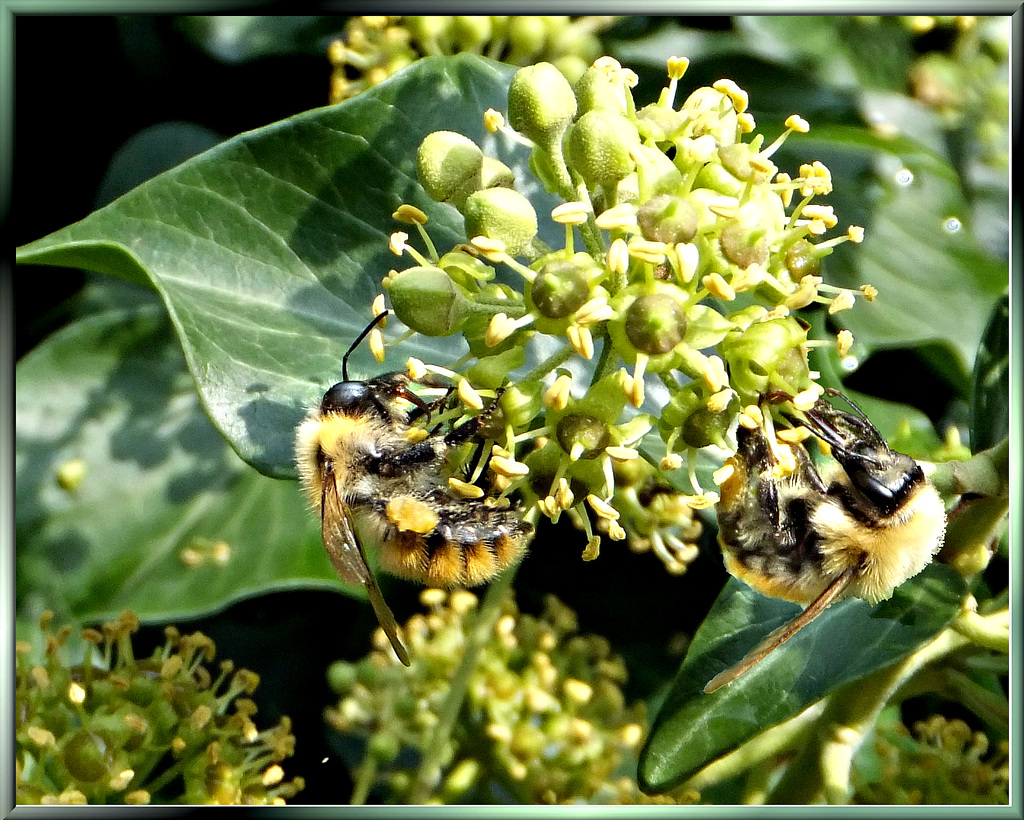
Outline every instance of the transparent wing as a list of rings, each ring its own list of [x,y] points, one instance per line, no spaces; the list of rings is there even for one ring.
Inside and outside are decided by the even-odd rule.
[[[735,665],[715,676],[704,688],[704,693],[710,693],[733,681],[748,671],[772,652],[795,635],[801,629],[812,621],[841,596],[859,571],[860,567],[852,567],[839,576],[810,604],[791,621],[770,633]]]
[[[410,657],[399,636],[399,627],[378,586],[369,568],[361,545],[354,532],[349,507],[341,500],[333,474],[324,476],[322,496],[322,539],[329,557],[339,577],[347,583],[364,586],[378,620],[399,659],[405,666],[410,666]]]

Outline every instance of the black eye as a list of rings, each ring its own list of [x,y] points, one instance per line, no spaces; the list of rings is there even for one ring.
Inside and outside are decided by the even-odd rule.
[[[843,465],[852,482],[877,509],[885,514],[892,514],[901,507],[914,487],[923,479],[923,473],[919,465],[910,458],[897,453],[893,459],[883,464],[873,463],[853,458]]]
[[[372,393],[366,382],[352,381],[338,382],[328,390],[323,397],[320,407],[321,412],[335,412],[350,413],[363,410],[373,402]]]

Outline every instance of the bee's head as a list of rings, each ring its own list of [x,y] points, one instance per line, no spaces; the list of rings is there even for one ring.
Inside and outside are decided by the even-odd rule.
[[[399,405],[399,399],[406,398],[409,392],[407,374],[399,372],[385,374],[366,381],[347,380],[334,384],[324,395],[320,404],[320,414],[340,414],[355,417],[372,415],[389,422],[404,422],[408,413]]]
[[[901,508],[924,479],[923,470],[914,459],[890,449],[881,434],[858,409],[858,416],[837,409],[821,398],[812,410],[806,411],[804,424],[830,446],[832,454],[848,476],[852,485],[876,508],[884,514],[892,514]]]

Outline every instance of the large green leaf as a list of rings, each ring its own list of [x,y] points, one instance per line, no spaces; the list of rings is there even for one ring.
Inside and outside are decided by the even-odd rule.
[[[962,577],[946,566],[934,564],[896,590],[892,598],[874,607],[852,598],[835,605],[745,675],[711,694],[703,695],[703,688],[713,676],[736,662],[769,632],[787,622],[800,610],[797,606],[761,595],[734,578],[729,581],[696,634],[640,758],[639,777],[646,791],[661,792],[682,782],[704,766],[765,730],[794,716],[831,691],[899,661],[935,635],[958,614],[965,587]]]
[[[146,183],[78,223],[19,249],[18,262],[74,266],[115,274],[156,288],[166,305],[207,412],[241,457],[268,475],[293,478],[292,433],[305,411],[340,374],[341,357],[369,317],[369,305],[390,268],[407,266],[388,251],[388,234],[409,227],[392,221],[391,214],[402,202],[415,204],[430,215],[429,231],[438,247],[448,248],[460,240],[461,218],[451,207],[429,201],[417,182],[414,162],[418,144],[429,131],[456,130],[478,141],[489,155],[501,157],[517,174],[523,193],[540,202],[545,196],[527,176],[527,149],[485,131],[481,116],[487,107],[503,110],[512,69],[474,56],[423,60],[369,92],[340,105],[313,110],[228,141]],[[466,345],[453,339],[425,340],[421,336],[415,345],[390,351],[388,364],[399,370],[410,352],[441,364],[462,354]],[[362,349],[352,358],[352,376],[361,378],[380,369]]]
[[[827,282],[855,289],[868,282],[880,291],[871,304],[862,303],[835,316],[869,350],[937,343],[947,349],[951,380],[965,382],[993,304],[1009,283],[1007,262],[988,254],[972,234],[968,207],[952,165],[913,140],[903,137],[884,138],[857,127],[823,126],[787,143],[784,149],[800,151],[800,156],[820,158],[840,181],[829,199],[843,223],[861,224],[867,232],[860,245],[842,247],[825,262]]]
[[[44,607],[80,620],[100,619],[130,608],[145,619],[177,619],[222,606],[232,599],[278,587],[311,584],[337,587],[337,581],[320,544],[319,529],[296,484],[262,477],[237,457],[205,416],[163,308],[150,297],[150,304],[111,308],[80,319],[42,343],[19,362],[16,374],[16,457],[17,601],[19,618],[34,618]],[[182,559],[188,546],[204,550],[220,540],[230,545],[230,558],[222,565],[211,559],[191,568]],[[62,467],[79,459],[84,470],[79,484],[58,481]]]

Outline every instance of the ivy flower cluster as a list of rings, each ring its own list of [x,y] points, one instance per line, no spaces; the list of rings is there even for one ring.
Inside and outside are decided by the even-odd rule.
[[[878,760],[878,765],[868,772],[863,766],[854,768],[856,787],[855,802],[896,805],[917,804],[943,805],[986,804],[1009,804],[1009,746],[1005,741],[992,745],[984,733],[972,730],[963,720],[934,716],[915,724],[912,731],[900,723],[880,731],[874,747]]]
[[[480,54],[509,64],[522,66],[541,60],[552,62],[567,77],[577,79],[602,51],[598,35],[618,19],[611,16],[496,16],[476,15],[472,16],[360,16],[349,19],[342,35],[329,44],[328,56],[333,68],[330,83],[330,103],[341,102],[381,82],[422,56],[443,55],[465,52]]]
[[[578,634],[575,614],[551,595],[540,618],[520,613],[510,595],[470,679],[467,696],[449,741],[441,774],[428,802],[508,802],[509,792],[517,804],[578,802],[609,803],[671,802],[696,796],[650,798],[640,793],[631,774],[646,730],[642,704],[627,705],[622,690],[627,675],[623,661],[611,653],[606,639]],[[405,802],[412,785],[415,756],[408,750],[424,751],[431,740],[439,712],[476,621],[478,599],[470,592],[427,589],[420,594],[428,614],[413,616],[402,630],[409,640],[413,663],[410,669],[400,668],[381,629],[375,635],[376,649],[358,663],[336,662],[328,676],[340,700],[324,714],[328,725],[346,735],[365,739],[368,756],[355,774],[357,789],[353,802],[362,802],[374,787],[383,788],[387,802]]]
[[[281,761],[293,754],[295,741],[287,717],[269,729],[259,730],[252,720],[257,705],[249,698],[259,683],[258,675],[223,660],[215,674],[204,665],[215,657],[214,643],[202,633],[183,635],[169,626],[165,644],[146,659],[135,659],[130,635],[138,629],[138,618],[128,611],[118,619],[82,633],[86,648],[82,664],[68,665],[60,658],[71,628],[51,629],[52,614],[46,612],[40,622],[46,655],[42,663],[32,663],[33,646],[22,641],[17,644],[16,689],[16,786],[18,803],[51,805],[110,804],[143,805],[155,803],[280,805],[304,788],[301,777],[286,781]]]
[[[729,431],[735,423],[755,427],[780,410],[778,401],[761,406],[764,395],[785,396],[798,411],[811,407],[823,391],[806,359],[809,347],[830,342],[808,339],[809,326],[792,312],[818,302],[834,312],[853,306],[855,292],[825,285],[819,262],[840,242],[862,240],[863,230],[853,226],[834,238],[823,237],[839,223],[831,207],[816,201],[832,191],[831,174],[821,162],[806,163],[793,176],[776,168],[771,158],[789,134],[808,132],[809,125],[797,114],[787,118],[784,133],[767,145],[747,109],[747,94],[729,79],[695,90],[678,105],[676,101],[687,60],[668,60],[669,81],[656,102],[638,108],[631,93],[638,77],[613,59],[602,56],[572,84],[549,62],[519,69],[509,88],[507,116],[488,109],[484,124],[531,145],[530,168],[546,189],[565,200],[548,217],[564,228],[564,247],[553,249],[538,239],[539,214],[515,185],[512,170],[463,135],[445,131],[430,133],[416,155],[419,179],[430,198],[454,206],[464,217],[466,242],[440,254],[429,237],[423,212],[405,204],[394,215],[417,230],[425,250],[415,248],[404,231],[392,235],[392,251],[415,260],[414,266],[389,272],[382,283],[397,317],[413,331],[432,336],[463,333],[470,351],[454,368],[475,385],[495,390],[526,361],[525,346],[537,334],[559,342],[554,353],[504,390],[495,440],[505,464],[498,489],[522,493],[533,517],[556,519],[566,510],[589,537],[585,558],[596,555],[595,523],[614,540],[627,538],[616,501],[616,469],[640,457],[639,443],[651,431],[661,436],[661,451],[644,455],[665,474],[685,467],[691,490],[668,507],[689,510],[676,521],[685,530],[694,510],[713,507],[719,496],[698,484],[695,452],[710,445],[731,450]],[[667,390],[667,400],[652,412],[641,412],[652,378]],[[590,371],[588,383],[578,383],[565,365],[573,357]],[[853,341],[843,330],[834,342],[843,356]],[[499,268],[521,282],[515,288],[495,278]],[[873,300],[876,291],[865,285],[859,294]],[[665,564],[686,566],[677,555]]]

